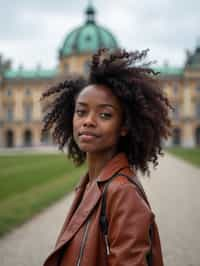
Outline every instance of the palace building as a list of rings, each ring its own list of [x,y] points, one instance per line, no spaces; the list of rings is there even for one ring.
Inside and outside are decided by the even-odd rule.
[[[42,123],[42,109],[39,100],[42,92],[48,87],[62,80],[67,76],[75,74],[78,75],[84,75],[88,74],[89,62],[92,54],[102,47],[115,49],[119,46],[115,37],[110,31],[97,23],[95,17],[96,11],[92,5],[88,5],[86,12],[86,18],[83,24],[72,31],[68,33],[59,51],[58,60],[58,67],[54,69],[43,69],[39,66],[31,71],[20,67],[16,70],[11,69],[9,62],[0,57],[0,147],[34,147],[48,145],[52,145],[52,141],[50,135],[44,136],[42,140],[40,136]],[[166,92],[174,108],[174,112],[170,113],[173,123],[173,135],[164,145],[168,146],[177,145],[188,147],[200,146],[200,45],[197,46],[194,52],[188,52],[186,56],[186,62],[184,66],[180,68],[172,67],[165,65],[156,69],[161,73],[160,77],[162,86]],[[133,50],[137,48],[133,47]]]

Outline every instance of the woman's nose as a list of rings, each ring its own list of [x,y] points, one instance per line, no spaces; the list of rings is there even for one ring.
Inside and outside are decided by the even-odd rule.
[[[96,120],[95,115],[91,113],[92,114],[88,114],[85,118],[83,124],[83,126],[96,126]]]

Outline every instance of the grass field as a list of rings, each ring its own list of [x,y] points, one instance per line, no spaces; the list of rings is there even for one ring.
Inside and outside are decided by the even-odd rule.
[[[175,148],[168,148],[165,150],[172,154],[192,164],[196,166],[200,167],[200,148],[178,148],[173,147]]]
[[[86,167],[75,168],[71,162],[67,159],[65,155],[56,155],[31,154],[27,155],[18,155],[0,156],[0,236],[2,236],[13,228],[31,218],[35,214],[39,212],[51,204],[71,191],[78,181],[80,176],[84,173]],[[200,149],[195,148],[191,149],[181,148],[167,148],[166,151],[199,167],[200,167]]]
[[[13,228],[29,219],[34,215],[71,191],[78,181],[80,176],[84,173],[84,167],[79,168],[75,168],[71,162],[67,159],[65,155],[43,155],[18,155],[0,156],[0,237]]]

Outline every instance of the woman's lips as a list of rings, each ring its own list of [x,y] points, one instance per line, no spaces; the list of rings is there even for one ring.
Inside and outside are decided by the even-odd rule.
[[[79,134],[79,136],[80,140],[87,141],[93,140],[94,139],[98,137],[97,135],[90,133],[83,133]]]

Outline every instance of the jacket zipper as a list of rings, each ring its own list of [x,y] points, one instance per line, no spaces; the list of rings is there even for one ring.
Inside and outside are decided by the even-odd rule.
[[[109,255],[110,255],[110,249],[108,240],[108,236],[106,233],[104,236],[106,248],[106,254]]]
[[[81,264],[81,259],[82,259],[85,246],[88,234],[89,225],[90,221],[91,218],[89,218],[87,223],[86,224],[83,236],[81,243],[80,251],[76,266],[80,266]]]

